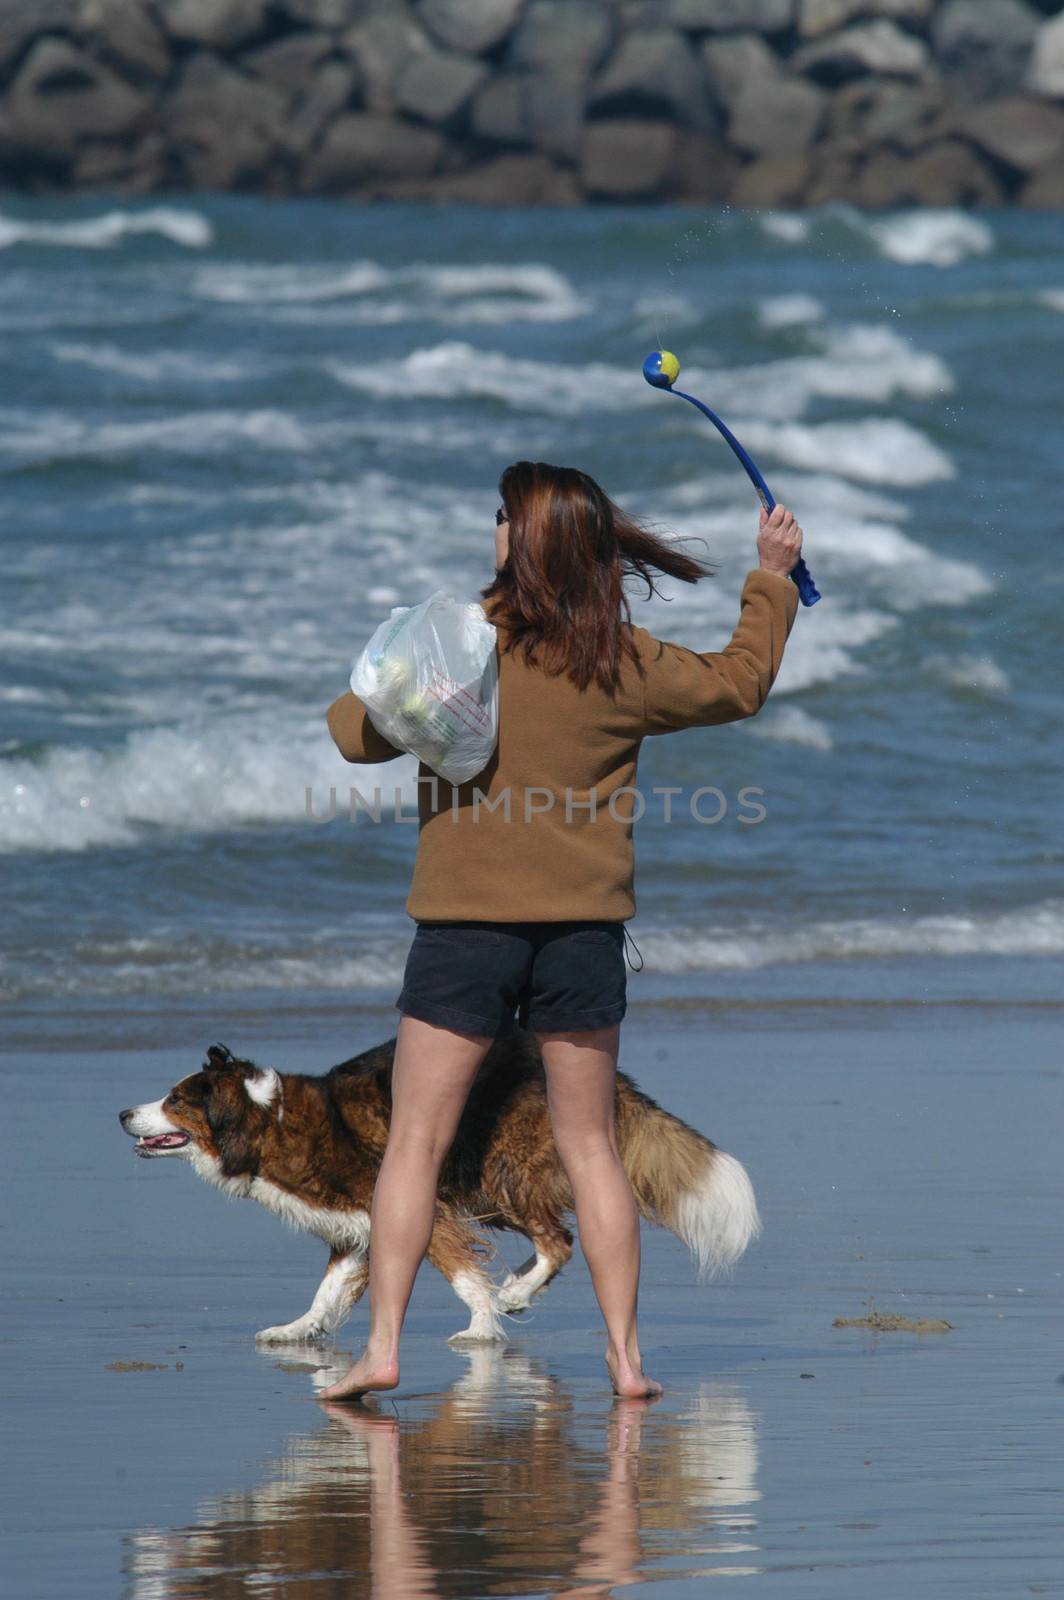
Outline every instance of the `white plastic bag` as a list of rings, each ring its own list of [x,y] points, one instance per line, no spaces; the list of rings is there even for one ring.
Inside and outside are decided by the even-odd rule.
[[[396,607],[378,628],[355,663],[350,677],[351,690],[361,699],[376,730],[395,747],[414,754],[440,776],[456,785],[468,781],[485,767],[495,747],[498,733],[498,676],[495,629],[479,604],[461,602],[440,589],[415,607]]]

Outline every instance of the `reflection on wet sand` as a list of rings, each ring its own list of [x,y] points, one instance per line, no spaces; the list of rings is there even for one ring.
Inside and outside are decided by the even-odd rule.
[[[677,1415],[659,1404],[579,1398],[517,1350],[484,1347],[464,1353],[469,1370],[450,1390],[370,1407],[322,1403],[324,1424],[290,1438],[283,1458],[263,1484],[204,1503],[195,1526],[131,1535],[126,1559],[127,1593],[134,1600],[224,1600],[298,1593],[309,1600],[366,1595],[375,1600],[403,1600],[537,1592],[568,1597],[605,1596],[616,1586],[667,1577],[753,1573],[757,1460],[753,1420],[740,1394],[704,1385]],[[324,1387],[338,1369],[312,1355],[301,1362]]]

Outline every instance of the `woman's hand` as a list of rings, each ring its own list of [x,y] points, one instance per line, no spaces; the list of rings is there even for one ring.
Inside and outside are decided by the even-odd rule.
[[[783,504],[777,504],[772,513],[767,513],[762,507],[757,542],[761,569],[775,572],[787,578],[800,558],[803,533],[792,513]]]

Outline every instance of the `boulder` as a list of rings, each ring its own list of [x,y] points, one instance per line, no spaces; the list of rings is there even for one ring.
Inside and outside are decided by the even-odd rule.
[[[87,144],[78,148],[69,179],[80,190],[120,190],[125,194],[147,194],[166,185],[166,144],[158,131],[151,131],[138,140]]]
[[[683,35],[669,28],[636,28],[624,36],[615,54],[591,84],[588,101],[590,116],[608,118],[639,117],[672,117],[689,129],[706,134],[719,131],[719,119],[702,64]]]
[[[1060,161],[1064,158],[1064,110],[1018,97],[1008,97],[998,101],[983,104],[970,110],[959,118],[959,131],[978,149],[1020,174],[1027,175],[1055,160]]]
[[[758,33],[784,32],[792,26],[796,0],[665,0],[663,20],[680,29],[701,32],[721,32],[750,31]]]
[[[415,186],[405,185],[398,192],[408,198],[424,198],[451,204],[476,204],[495,207],[532,206],[573,207],[580,203],[580,193],[574,174],[558,167],[542,155],[510,153],[496,156],[480,164],[430,180],[427,184]]]
[[[926,44],[888,20],[879,19],[853,25],[832,36],[801,47],[789,61],[792,68],[831,88],[865,76],[920,78],[933,73],[933,64]]]
[[[226,51],[268,31],[267,0],[156,0],[156,9],[163,27],[171,37],[180,41]]]
[[[802,203],[808,187],[812,170],[812,161],[809,152],[795,152],[790,154],[780,153],[760,158],[747,165],[737,175],[730,194],[731,204],[747,208],[767,208],[796,206]]]
[[[396,108],[420,120],[440,125],[453,124],[488,76],[489,70],[484,62],[456,52],[430,49],[412,57],[398,75],[394,90]]]
[[[1064,97],[1064,10],[1059,15],[1041,24],[1037,31],[1026,80],[1028,89],[1035,94],[1051,97]]]
[[[925,31],[934,7],[934,0],[797,0],[797,31],[802,38],[820,37],[872,13],[877,17],[887,18],[903,24],[915,30]]]
[[[140,85],[155,84],[168,76],[172,61],[170,45],[144,0],[82,0],[76,19],[76,30],[92,47],[94,54]]]
[[[160,124],[186,182],[196,187],[231,188],[247,184],[257,186],[278,151],[285,148],[284,133],[288,96],[272,85],[243,76],[211,52],[199,51],[189,58],[176,85],[160,106]]]
[[[511,39],[506,56],[507,66],[542,71],[556,78],[585,79],[605,60],[615,36],[615,16],[610,7],[597,0],[531,0]]]
[[[1022,207],[1057,211],[1064,210],[1064,163],[1054,160],[1033,173],[1018,194],[1018,202]]]
[[[718,97],[727,110],[729,143],[736,149],[754,155],[776,155],[802,151],[815,141],[824,118],[828,96],[811,84],[787,74],[780,59],[757,35],[733,35],[705,40],[702,48],[707,73]]]
[[[1009,94],[1023,84],[1041,19],[1023,0],[947,0],[932,20],[932,43],[938,63],[953,91],[962,96],[979,100]]]
[[[1005,196],[1002,184],[969,146],[957,140],[946,140],[928,146],[911,157],[889,149],[874,152],[864,164],[852,199],[858,204],[877,210],[907,205],[925,205],[943,207],[1001,203]]]
[[[491,143],[520,146],[527,143],[525,110],[526,74],[501,72],[489,77],[473,100],[469,115],[469,128],[475,136]]]
[[[327,33],[307,31],[296,33],[252,51],[240,58],[240,69],[286,92],[294,93],[304,91],[311,82],[318,67],[333,48],[333,41]]]
[[[690,204],[719,204],[729,199],[739,166],[736,156],[721,141],[682,131],[678,137],[672,177],[672,186],[676,200]]]
[[[271,9],[302,27],[327,30],[340,30],[361,20],[374,9],[373,0],[273,0]]]
[[[39,35],[52,32],[59,33],[75,29],[79,0],[0,0],[0,72],[5,72]]]
[[[824,133],[825,142],[833,144],[843,140],[865,150],[887,143],[901,150],[913,150],[952,133],[956,125],[956,107],[942,96],[939,85],[867,78],[845,86],[830,96]]]
[[[584,125],[585,93],[581,82],[565,79],[559,81],[542,72],[520,73],[504,72],[488,79],[473,103],[469,118],[469,126],[474,135],[488,142],[522,148],[533,147],[555,158],[573,160],[579,155]]]
[[[677,147],[677,131],[674,125],[630,118],[591,122],[585,129],[580,162],[580,180],[584,192],[597,198],[632,201],[659,197],[670,190]]]
[[[767,102],[759,90],[745,90],[734,100],[728,124],[729,141],[737,151],[760,156],[781,156],[802,152],[816,142],[824,121],[827,96],[824,91],[802,81],[781,74]]]
[[[413,56],[427,52],[432,48],[424,31],[399,9],[395,14],[385,13],[374,15],[345,31],[341,38],[344,49],[357,62],[364,88],[366,106],[372,111],[388,112],[395,109],[394,89],[398,78]]]
[[[361,84],[354,62],[333,60],[324,63],[300,97],[286,124],[286,140],[293,150],[302,153],[316,143],[329,120],[345,108],[358,106],[361,102]]]
[[[46,37],[34,43],[0,106],[0,138],[22,149],[36,150],[45,155],[69,154],[82,139],[123,138],[147,127],[153,101],[68,40]]]
[[[394,179],[429,177],[437,168],[445,148],[445,140],[438,130],[371,112],[342,114],[330,125],[319,148],[306,163],[303,173],[303,187],[310,192],[357,192],[365,186]]]
[[[494,49],[512,32],[524,8],[525,0],[418,0],[417,16],[427,32],[441,44],[451,49],[474,54]]]

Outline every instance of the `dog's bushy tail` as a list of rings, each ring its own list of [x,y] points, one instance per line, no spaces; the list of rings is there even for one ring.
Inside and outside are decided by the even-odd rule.
[[[619,1073],[617,1134],[620,1153],[644,1218],[671,1231],[689,1248],[696,1262],[699,1280],[704,1280],[733,1265],[762,1230],[752,1183],[741,1163],[647,1097]]]

